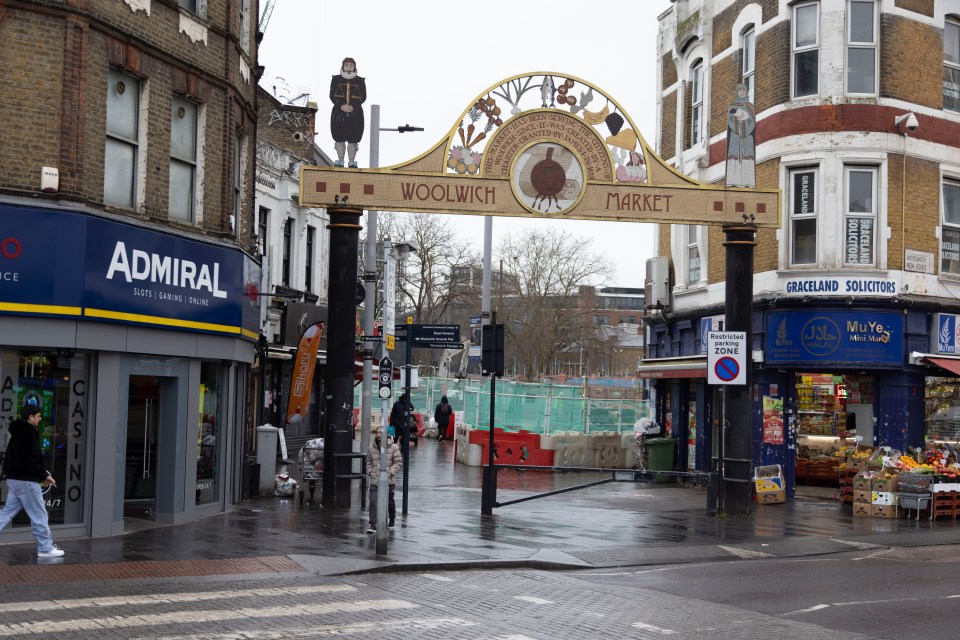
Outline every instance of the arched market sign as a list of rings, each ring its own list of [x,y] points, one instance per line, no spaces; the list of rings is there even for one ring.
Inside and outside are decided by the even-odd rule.
[[[579,78],[555,73],[534,73],[511,77],[483,91],[466,107],[447,135],[429,150],[409,162],[379,169],[359,169],[306,166],[301,169],[300,202],[308,207],[333,205],[335,196],[346,197],[350,206],[372,209],[457,214],[667,223],[716,224],[751,222],[763,228],[780,226],[780,202],[778,190],[745,189],[700,183],[685,176],[666,164],[637,132],[636,125],[620,104],[599,88]]]

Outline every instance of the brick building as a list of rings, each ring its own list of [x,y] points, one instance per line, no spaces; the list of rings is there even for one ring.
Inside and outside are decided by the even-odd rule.
[[[755,122],[755,187],[782,190],[781,225],[757,232],[753,268],[752,379],[754,403],[752,422],[754,464],[782,463],[792,480],[797,463],[793,451],[828,450],[854,429],[867,445],[889,445],[901,450],[944,435],[928,431],[924,424],[940,379],[958,375],[960,294],[960,0],[758,0],[678,0],[660,17],[658,117],[659,155],[684,173],[705,183],[728,184],[728,131],[737,84],[744,83]],[[718,425],[719,396],[706,382],[704,331],[722,327],[725,301],[725,250],[720,226],[659,225],[658,254],[670,257],[670,303],[650,316],[650,356],[641,367],[641,375],[656,379],[658,415],[688,447],[681,447],[678,466],[709,469],[712,448],[711,425]]]
[[[115,535],[130,527],[130,517],[177,524],[221,511],[240,499],[244,485],[241,476],[252,427],[246,389],[259,327],[260,266],[253,257],[256,227],[253,222],[255,109],[257,76],[255,0],[10,0],[0,4],[0,76],[0,122],[0,217],[4,226],[0,272],[0,452],[7,446],[6,425],[26,402],[42,406],[44,454],[58,484],[47,502],[55,537]],[[5,542],[30,539],[29,523],[21,519],[0,535]]]

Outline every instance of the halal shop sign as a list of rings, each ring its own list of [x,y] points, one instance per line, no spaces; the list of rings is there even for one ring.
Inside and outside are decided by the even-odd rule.
[[[712,331],[707,333],[707,383],[718,385],[746,385],[747,356],[746,332],[734,331]]]

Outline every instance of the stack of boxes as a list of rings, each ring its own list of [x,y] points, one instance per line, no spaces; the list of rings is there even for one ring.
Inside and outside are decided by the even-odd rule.
[[[897,499],[896,494],[899,476],[896,468],[883,468],[879,471],[867,470],[860,471],[854,478],[854,492],[853,515],[858,516],[869,516],[883,518],[895,518],[897,514]]]

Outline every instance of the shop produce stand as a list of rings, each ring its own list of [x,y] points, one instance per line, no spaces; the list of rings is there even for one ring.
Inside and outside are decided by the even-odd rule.
[[[309,487],[310,498],[309,503],[313,503],[317,483],[322,481],[324,466],[324,438],[316,438],[307,441],[299,451],[297,459],[298,469],[300,475],[299,496],[300,501],[302,505],[306,488]]]

